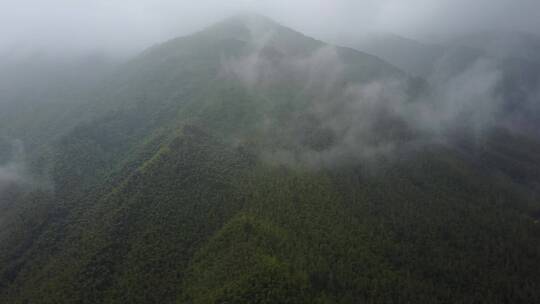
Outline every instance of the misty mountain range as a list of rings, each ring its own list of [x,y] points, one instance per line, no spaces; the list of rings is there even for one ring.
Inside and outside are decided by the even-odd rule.
[[[540,37],[518,32],[485,32],[456,38],[443,44],[426,44],[391,34],[382,33],[336,39],[333,45],[310,37],[259,15],[236,15],[193,34],[159,43],[123,63],[99,54],[75,59],[41,54],[0,63],[0,303],[540,303]]]

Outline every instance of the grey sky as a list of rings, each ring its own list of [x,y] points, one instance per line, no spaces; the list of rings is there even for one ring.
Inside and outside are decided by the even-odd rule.
[[[19,52],[37,49],[51,50],[55,52],[78,50],[103,50],[120,54],[136,52],[154,43],[192,32],[229,15],[242,11],[255,11],[308,34],[322,38],[338,35],[375,30],[386,31],[424,40],[455,33],[494,29],[520,30],[540,34],[540,1],[534,0],[301,0],[116,0],[0,0],[0,52]]]

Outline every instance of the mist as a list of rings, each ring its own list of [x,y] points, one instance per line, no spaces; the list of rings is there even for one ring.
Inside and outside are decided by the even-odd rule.
[[[302,164],[314,167],[344,165],[384,158],[389,159],[434,144],[451,145],[457,135],[471,137],[478,145],[482,142],[484,135],[507,121],[502,94],[499,89],[503,79],[503,72],[494,59],[484,55],[473,57],[458,65],[454,62],[456,56],[450,52],[433,63],[433,71],[421,82],[426,84],[419,89],[412,79],[398,72],[387,74],[371,70],[368,62],[380,64],[379,59],[359,52],[357,60],[366,62],[364,69],[371,71],[367,79],[353,77],[346,71],[351,62],[344,61],[345,49],[321,43],[306,53],[288,50],[279,40],[284,37],[270,27],[259,24],[248,18],[243,20],[250,30],[248,36],[238,38],[247,41],[247,50],[243,56],[222,58],[221,76],[236,79],[255,96],[283,88],[284,83],[294,83],[301,89],[289,98],[300,99],[307,95],[309,102],[307,109],[291,114],[287,120],[280,122],[278,117],[267,115],[257,126],[267,138],[285,136],[289,141],[262,151],[262,158],[269,162],[290,165]],[[505,127],[514,128],[514,124],[506,124]],[[274,129],[280,125],[279,133]]]
[[[28,174],[26,165],[25,161],[25,157],[24,148],[22,142],[17,140],[11,141],[9,155],[3,162],[0,162],[0,196],[9,187],[15,185],[28,185],[32,183],[31,179]]]
[[[346,63],[341,60],[337,47],[325,45],[306,55],[287,58],[277,64],[265,56],[265,49],[275,33],[264,31],[251,23],[250,52],[241,58],[222,58],[222,73],[236,77],[250,90],[268,87],[284,81],[282,74],[302,79],[303,90],[314,96],[307,120],[315,120],[318,130],[333,140],[331,147],[304,147],[304,131],[292,130],[289,136],[298,146],[288,147],[300,154],[286,156],[289,150],[271,152],[286,159],[301,159],[306,162],[332,163],[349,158],[368,159],[427,143],[448,141],[447,135],[458,128],[465,128],[477,138],[496,124],[505,125],[511,129],[522,122],[521,116],[500,116],[506,110],[501,91],[505,71],[494,57],[512,56],[520,44],[505,39],[503,55],[482,51],[457,65],[452,51],[439,54],[438,46],[434,46],[435,58],[429,62],[430,70],[423,74],[399,65],[400,61],[358,46],[357,42],[367,33],[386,32],[417,39],[431,46],[441,42],[446,45],[472,47],[468,40],[459,38],[487,31],[524,32],[540,36],[540,3],[532,0],[449,1],[410,0],[406,2],[393,0],[339,1],[268,1],[219,1],[215,0],[191,1],[94,1],[90,2],[58,0],[44,2],[30,0],[14,1],[8,0],[0,14],[0,37],[0,66],[4,73],[0,77],[0,104],[6,98],[4,92],[17,97],[30,86],[51,88],[50,82],[36,84],[30,76],[46,70],[43,74],[52,75],[49,69],[38,68],[22,75],[18,63],[30,60],[47,61],[49,67],[72,65],[68,73],[56,74],[50,79],[59,79],[60,86],[76,78],[85,84],[91,81],[78,74],[77,70],[88,70],[90,66],[98,66],[95,59],[84,65],[64,62],[80,62],[79,58],[99,58],[100,63],[127,61],[152,45],[199,31],[229,16],[241,13],[257,13],[314,38],[352,47],[378,56],[401,69],[409,76],[421,76],[430,88],[411,103],[408,84],[399,79],[372,77],[369,82],[348,83],[342,87]],[[21,165],[15,162],[2,167],[3,180],[23,180]],[[526,108],[537,109],[538,89],[523,93]],[[382,135],[385,123],[403,131]],[[27,98],[43,99],[45,88]],[[59,97],[53,94],[50,99],[74,99],[73,95],[65,94]],[[409,138],[409,133],[418,133],[420,137]],[[99,69],[94,78],[100,78],[102,74]],[[535,55],[525,54],[527,60]],[[302,121],[306,117],[295,117]]]
[[[24,174],[24,168],[23,164],[15,162],[11,162],[0,166],[0,194],[10,186],[15,184],[19,184],[24,183],[25,179]]]
[[[540,303],[540,0],[0,0],[0,293],[0,303],[532,303]]]
[[[419,39],[433,41],[447,37],[480,31],[491,30],[526,31],[535,34],[540,34],[540,2],[533,0],[481,0],[472,2],[463,0],[413,0],[407,1],[385,0],[381,1],[367,0],[362,1],[344,0],[331,1],[323,0],[272,1],[268,0],[239,0],[227,1],[207,0],[195,1],[149,0],[131,1],[115,0],[111,1],[53,0],[49,1],[27,0],[4,0],[0,14],[0,53],[3,58],[22,56],[38,52],[55,54],[94,53],[103,53],[123,58],[131,56],[156,43],[194,32],[230,15],[248,11],[262,14],[308,35],[323,39],[344,35],[354,35],[369,31],[384,31]]]

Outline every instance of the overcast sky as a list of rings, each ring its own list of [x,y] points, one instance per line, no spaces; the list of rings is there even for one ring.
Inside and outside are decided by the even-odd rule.
[[[191,1],[185,0],[0,0],[0,53],[39,49],[47,49],[55,52],[76,50],[113,52],[117,54],[127,54],[137,52],[152,44],[195,31],[229,15],[244,11],[252,11],[266,15],[284,24],[311,35],[321,38],[372,30],[392,32],[414,38],[427,40],[458,33],[494,29],[520,30],[540,34],[540,0],[195,0]]]

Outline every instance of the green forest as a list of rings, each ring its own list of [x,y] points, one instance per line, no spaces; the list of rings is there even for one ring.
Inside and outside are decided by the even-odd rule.
[[[432,92],[434,85],[374,56],[351,48],[331,46],[258,16],[259,27],[273,34],[261,47],[240,16],[221,22],[197,33],[154,46],[108,74],[95,88],[60,93],[39,105],[14,107],[0,114],[0,163],[19,176],[3,185],[0,173],[0,303],[491,303],[540,303],[540,137],[506,128],[501,115],[493,126],[478,128],[481,116],[460,116],[456,125],[439,118],[436,132],[420,123],[420,115],[400,114],[443,95]],[[503,95],[511,100],[514,75],[523,72],[504,60]],[[514,103],[507,106],[513,113],[535,114]],[[378,89],[382,80],[391,80],[396,89]],[[355,104],[355,99],[374,97],[378,103]],[[24,144],[24,155],[14,140],[19,138]],[[528,73],[540,80],[540,69]],[[451,60],[468,62],[461,54]]]

